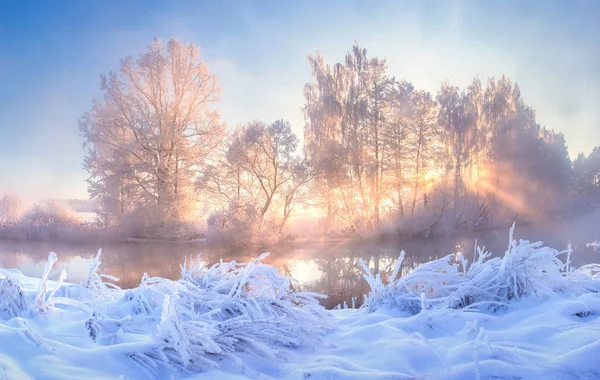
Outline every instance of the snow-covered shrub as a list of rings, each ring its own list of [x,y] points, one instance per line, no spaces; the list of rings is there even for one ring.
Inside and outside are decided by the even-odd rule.
[[[0,273],[0,314],[3,312],[11,316],[20,316],[27,312],[46,312],[54,303],[57,290],[61,288],[66,277],[66,272],[63,268],[51,291],[48,290],[48,285],[49,275],[53,266],[57,260],[57,255],[52,251],[48,257],[42,276],[37,285],[37,290],[34,295],[32,292],[26,293],[20,280],[15,277],[23,275],[17,272],[17,276],[13,277],[10,273],[4,274]]]
[[[199,237],[200,235],[193,222],[180,220],[169,220],[156,222],[158,211],[154,208],[151,207],[147,208],[139,208],[124,214],[119,220],[119,229],[120,233],[127,237],[134,238],[168,240],[191,240]]]
[[[476,248],[474,262],[470,265],[462,255],[451,254],[442,258],[423,264],[404,277],[396,278],[399,273],[404,255],[400,255],[396,268],[388,284],[384,284],[379,275],[373,275],[363,262],[365,278],[371,289],[365,300],[364,307],[371,311],[383,307],[395,308],[415,314],[421,310],[423,304],[436,308],[485,308],[493,310],[511,301],[529,297],[540,299],[557,296],[571,296],[600,291],[600,282],[598,278],[600,266],[590,265],[574,270],[570,266],[570,258],[571,250],[560,251],[544,246],[542,242],[517,241],[513,238],[514,224],[510,231],[508,249],[502,257],[493,257],[483,248]],[[560,255],[567,257],[564,263],[561,259]]]
[[[97,240],[98,230],[91,225],[84,223],[75,213],[68,208],[54,201],[48,201],[34,205],[28,210],[23,215],[18,221],[3,225],[0,222],[0,239],[21,240],[68,240],[91,241]]]
[[[150,225],[145,236],[155,239],[168,240],[190,240],[199,238],[201,236],[193,222],[183,221],[166,221],[168,222]]]
[[[57,260],[57,254],[51,253],[35,291],[31,285],[26,292],[18,280],[0,274],[0,311],[10,316],[19,316],[25,311],[51,313],[59,309],[73,311],[85,317],[81,321],[81,330],[98,345],[104,346],[107,351],[118,352],[128,356],[160,377],[161,368],[180,371],[198,371],[219,366],[224,357],[240,363],[239,353],[255,355],[272,359],[286,360],[285,350],[301,347],[314,347],[321,339],[328,327],[326,322],[327,312],[318,302],[319,294],[296,292],[291,285],[292,279],[279,273],[275,267],[262,263],[268,253],[246,263],[218,263],[209,267],[204,266],[200,258],[190,263],[186,260],[181,267],[181,279],[176,281],[144,275],[141,284],[136,288],[125,290],[105,281],[117,279],[100,273],[101,250],[90,267],[86,283],[62,285],[67,273],[62,272],[56,282],[50,280],[50,274]]]
[[[281,349],[303,346],[311,346],[318,342],[326,327],[325,321],[326,311],[318,302],[316,294],[295,292],[290,285],[291,278],[280,275],[275,268],[261,262],[268,253],[246,264],[232,263],[218,263],[207,269],[199,259],[188,266],[186,261],[182,266],[182,280],[175,281],[145,276],[139,288],[127,291],[124,297],[128,310],[142,318],[157,321],[159,332],[155,341],[134,357],[139,363],[158,362],[192,370],[199,370],[208,366],[217,366],[216,355],[224,355],[235,359],[235,352],[248,352],[275,359]],[[128,325],[123,329],[128,332]]]
[[[101,264],[101,256],[103,250],[99,249],[95,258],[92,262],[88,273],[88,277],[85,285],[91,292],[103,295],[108,293],[109,289],[114,289],[121,290],[118,286],[112,283],[108,282],[104,282],[104,278],[118,283],[119,279],[113,276],[106,274],[99,274],[98,270]]]
[[[207,220],[207,237],[209,241],[217,244],[238,245],[253,241],[255,233],[260,229],[260,219],[258,210],[252,204],[243,204],[237,200],[232,200],[227,207],[215,211],[211,213]]]
[[[39,282],[37,295],[35,299],[35,306],[36,311],[42,312],[47,311],[51,300],[53,299],[57,288],[47,297],[47,284],[49,275],[54,265],[58,259],[56,254],[54,252],[50,252],[48,259],[46,264],[40,281]],[[66,278],[66,272],[63,270],[60,275],[59,280],[57,287],[60,287]]]
[[[183,323],[175,305],[179,303],[176,295],[172,298],[166,294],[163,304],[161,317],[157,327],[158,332],[154,337],[154,342],[147,346],[147,348],[131,356],[141,364],[152,367],[160,364],[165,366],[196,371],[208,368],[215,368],[219,366],[216,361],[217,355],[223,354],[223,350],[215,340],[219,332],[210,322],[197,320],[193,323]]]
[[[22,224],[29,224],[35,226],[54,226],[58,227],[63,226],[72,226],[81,223],[81,221],[74,212],[54,201],[48,201],[43,203],[35,205],[25,213],[22,219]]]
[[[225,321],[232,322],[236,319],[263,323],[263,333],[270,329],[267,325],[277,326],[281,340],[286,340],[285,334],[294,338],[283,345],[296,345],[307,344],[322,331],[322,319],[326,314],[317,299],[324,296],[312,293],[294,291],[291,286],[292,279],[279,273],[275,267],[261,263],[270,254],[266,253],[255,259],[251,260],[247,264],[229,263],[218,263],[209,268],[205,268],[200,261],[188,268],[182,265],[182,282],[210,292],[217,299],[208,299],[196,305],[196,313],[210,313],[213,318],[223,321],[219,326],[230,335],[232,330],[241,330],[250,326],[237,323],[229,325]]]
[[[16,194],[8,194],[0,197],[0,225],[16,223],[21,218],[23,211],[22,201],[20,197]]]
[[[291,284],[292,279],[278,273],[276,268],[261,262],[268,254],[244,264],[234,262],[217,264],[206,268],[200,259],[188,264],[187,259],[181,267],[182,278],[176,281],[144,275],[140,286],[126,291],[104,281],[117,279],[99,273],[101,250],[90,267],[88,278],[84,284],[62,286],[63,273],[58,282],[50,285],[49,274],[57,259],[56,255],[51,253],[36,292],[26,295],[17,282],[2,282],[1,292],[11,296],[0,298],[0,305],[15,315],[25,310],[53,312],[53,304],[60,308],[88,313],[80,328],[97,344],[127,355],[144,367],[158,374],[161,367],[185,371],[198,371],[218,366],[224,357],[239,363],[238,355],[242,352],[270,358],[285,359],[284,350],[297,347],[311,347],[318,343],[327,328],[326,320],[327,312],[317,301],[319,295],[294,291]]]
[[[93,312],[90,318],[86,321],[85,326],[86,330],[93,341],[96,342],[102,332],[102,324],[98,316],[95,312]]]
[[[119,227],[127,237],[143,238],[147,237],[147,229],[155,218],[156,211],[150,208],[138,208],[129,212],[128,212],[121,216],[119,222]]]
[[[587,243],[586,246],[588,248],[592,248],[596,253],[600,248],[600,242],[598,241],[593,241],[595,242]]]
[[[0,314],[5,313],[11,316],[21,316],[28,308],[28,301],[25,296],[21,282],[17,278],[7,277],[0,278]]]

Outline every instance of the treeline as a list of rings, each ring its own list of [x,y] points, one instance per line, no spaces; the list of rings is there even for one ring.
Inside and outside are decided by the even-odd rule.
[[[366,50],[356,44],[341,63],[328,64],[321,54],[309,57],[315,82],[305,86],[306,105],[304,109],[307,122],[305,133],[305,153],[317,166],[321,174],[312,187],[314,198],[319,200],[318,207],[325,210],[330,226],[343,221],[353,230],[378,230],[391,223],[402,232],[413,233],[442,229],[491,227],[508,223],[518,218],[535,221],[562,213],[571,178],[571,164],[563,135],[542,127],[536,121],[535,112],[523,102],[519,86],[506,78],[490,78],[483,84],[477,77],[463,90],[444,81],[436,94],[414,88],[410,82],[397,80],[388,73],[385,59],[368,58]]]
[[[596,202],[600,201],[600,147],[595,147],[592,152],[588,155],[581,153],[576,158],[573,163],[573,180],[572,184],[574,192]]]
[[[198,48],[171,40],[166,47],[156,39],[136,61],[129,57],[122,61],[119,72],[112,72],[101,78],[102,101],[95,101],[92,108],[80,119],[80,129],[90,150],[83,164],[90,174],[88,182],[91,197],[100,201],[99,215],[102,226],[122,228],[129,236],[167,238],[196,236],[197,220],[206,220],[208,232],[214,239],[235,237],[239,242],[252,239],[269,240],[275,238],[284,228],[314,175],[314,168],[298,151],[299,142],[287,121],[279,120],[269,124],[257,121],[228,132],[213,107],[220,93],[215,77],[200,60]]]
[[[101,77],[102,96],[80,120],[80,130],[89,150],[85,160],[91,198],[97,201],[100,226],[117,229],[132,237],[197,237],[198,221],[206,221],[204,231],[213,239],[246,241],[274,239],[286,234],[293,218],[313,218],[313,230],[325,235],[394,233],[427,234],[459,229],[470,230],[508,224],[517,218],[532,221],[565,215],[566,203],[574,193],[588,194],[598,183],[595,169],[573,170],[563,135],[539,126],[533,110],[524,103],[518,85],[503,77],[482,82],[476,78],[463,90],[444,82],[436,94],[414,88],[410,82],[391,76],[384,59],[368,58],[366,50],[356,44],[341,63],[328,63],[321,54],[309,57],[313,80],[305,85],[305,120],[303,152],[299,151],[300,142],[287,121],[253,122],[228,130],[214,110],[220,91],[216,79],[199,58],[199,48],[172,40],[165,46],[156,39],[138,59],[122,59],[119,71]],[[589,159],[580,158],[574,166],[583,166]]]
[[[45,200],[25,208],[19,194],[6,194],[0,197],[0,240],[49,240],[92,241],[124,238],[115,230],[110,231],[105,229],[101,235],[98,230],[97,226],[82,219],[70,206],[80,205],[83,203],[70,200],[63,202],[56,200]]]

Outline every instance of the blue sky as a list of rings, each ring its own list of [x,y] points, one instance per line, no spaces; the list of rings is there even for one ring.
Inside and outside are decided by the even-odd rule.
[[[368,49],[370,56],[387,57],[391,75],[412,81],[416,87],[435,92],[445,78],[462,87],[474,77],[507,76],[520,83],[525,101],[535,108],[540,124],[565,133],[571,154],[590,150],[600,143],[600,44],[599,1],[310,1],[72,1],[44,2],[0,0],[0,193],[19,192],[29,202],[45,197],[86,197],[85,173],[80,166],[84,153],[76,121],[99,93],[99,75],[118,68],[119,58],[140,54],[155,36],[168,39],[173,37],[200,45],[202,57],[219,79],[223,92],[218,110],[229,127],[251,120],[289,119],[297,133],[302,136],[302,87],[311,77],[306,55],[321,50],[329,61],[339,61],[355,40]]]

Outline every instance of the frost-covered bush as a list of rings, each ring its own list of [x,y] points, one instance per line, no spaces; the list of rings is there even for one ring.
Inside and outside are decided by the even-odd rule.
[[[146,231],[152,220],[154,220],[153,215],[153,210],[144,208],[138,208],[138,209],[128,212],[121,216],[118,223],[120,228],[126,236],[131,237],[145,237]]]
[[[242,204],[237,201],[231,201],[228,207],[212,212],[207,221],[209,237],[215,239],[221,239],[225,237],[229,238],[234,236],[238,239],[251,239],[253,231],[256,227],[259,220],[259,214],[257,209],[253,206],[249,204]]]
[[[21,273],[17,271],[12,272],[8,271],[0,271],[0,315],[4,313],[10,316],[22,316],[25,312],[42,313],[48,311],[54,304],[55,297],[57,290],[61,288],[66,277],[66,271],[62,270],[59,275],[57,281],[53,283],[52,291],[48,289],[49,275],[53,266],[57,260],[57,256],[54,252],[50,252],[41,278],[37,284],[37,288],[35,293],[31,292],[27,293],[18,277],[22,277]]]
[[[168,221],[163,223],[153,224],[148,227],[146,231],[145,236],[150,238],[164,240],[190,240],[199,238],[201,235],[193,222],[183,221]]]
[[[48,201],[43,203],[35,205],[24,214],[21,221],[23,224],[27,224],[35,226],[55,226],[59,227],[64,226],[73,226],[81,223],[81,221],[74,212],[54,201]]]
[[[187,268],[186,263],[182,266],[182,278],[180,282],[192,290],[202,290],[213,295],[218,295],[218,309],[214,300],[206,299],[204,303],[199,304],[197,312],[209,312],[223,321],[235,317],[249,317],[256,319],[267,317],[280,317],[286,315],[297,322],[325,316],[324,312],[317,299],[324,296],[312,293],[294,291],[291,285],[292,279],[279,273],[275,267],[261,263],[270,254],[266,253],[244,264],[234,262],[224,263],[219,263],[207,268],[198,260]],[[303,329],[304,325],[297,328]]]
[[[0,223],[0,239],[17,240],[60,240],[97,241],[99,236],[97,228],[87,223],[85,223],[73,212],[68,208],[54,201],[47,201],[42,203],[34,205],[17,221],[11,223],[5,224]]]
[[[21,198],[16,194],[8,194],[0,197],[0,225],[10,224],[18,222],[21,217],[23,212],[23,208]]]
[[[0,274],[0,315],[5,314],[12,317],[19,316],[28,309],[29,302],[25,296],[21,282],[17,278],[7,277],[2,278]]]
[[[600,242],[598,241],[593,241],[595,242],[587,243],[586,246],[588,248],[592,248],[596,253],[600,248]]]
[[[85,286],[91,293],[96,294],[103,296],[108,295],[111,289],[120,290],[120,288],[114,284],[109,282],[105,282],[104,279],[107,279],[116,282],[120,280],[113,276],[105,274],[99,274],[98,271],[101,264],[101,258],[102,250],[100,249],[97,253],[96,257],[92,262],[89,270],[87,280]]]
[[[46,264],[40,282],[39,280],[38,291],[35,300],[35,306],[34,304],[35,311],[44,312],[48,310],[50,303],[54,297],[56,290],[56,288],[60,288],[63,282],[66,278],[66,271],[64,270],[61,272],[58,283],[55,289],[48,295],[48,290],[47,288],[49,275],[54,265],[58,259],[56,254],[54,252],[50,252],[48,259]]]
[[[241,364],[240,353],[281,360],[286,359],[285,350],[301,347],[314,347],[320,340],[327,327],[326,320],[327,312],[318,302],[319,295],[294,291],[291,284],[292,279],[278,273],[276,268],[261,262],[268,254],[246,263],[219,263],[207,268],[199,258],[191,263],[185,262],[181,267],[181,279],[176,281],[144,275],[141,284],[136,288],[124,290],[106,280],[117,281],[114,277],[101,274],[101,250],[90,266],[87,280],[82,284],[62,284],[65,274],[63,270],[57,282],[50,281],[50,273],[57,259],[55,253],[50,254],[41,279],[26,292],[17,280],[0,275],[0,309],[11,315],[20,315],[24,312],[51,313],[57,308],[82,316],[81,329],[97,345],[105,346],[106,350],[128,356],[160,378],[163,370],[196,371],[219,366],[225,357]]]
[[[200,235],[192,222],[179,220],[171,220],[156,222],[158,213],[157,208],[138,208],[123,215],[119,220],[119,229],[121,233],[128,237],[134,238],[168,240],[191,240],[199,237]]]
[[[157,362],[195,370],[217,365],[217,355],[226,356],[236,360],[235,352],[248,352],[271,358],[277,358],[281,349],[314,345],[325,331],[325,320],[326,312],[318,302],[316,294],[295,292],[291,287],[290,278],[280,275],[274,267],[261,263],[266,254],[246,264],[232,263],[218,263],[207,269],[199,259],[189,266],[184,262],[181,280],[175,281],[145,276],[138,288],[128,290],[124,296],[125,312],[155,321],[158,325],[159,332],[155,341],[133,357],[141,363]],[[129,327],[123,326],[125,332]]]
[[[373,275],[363,262],[364,276],[371,289],[365,300],[364,307],[371,311],[383,307],[395,308],[415,314],[424,308],[482,308],[495,310],[511,301],[529,297],[540,299],[549,297],[562,296],[566,297],[600,291],[599,265],[587,265],[575,271],[570,265],[571,250],[560,251],[544,246],[542,242],[516,241],[513,237],[514,226],[510,229],[509,246],[503,257],[493,257],[483,248],[476,248],[474,262],[470,265],[463,256],[453,254],[421,265],[406,276],[398,278],[404,254],[400,255],[396,268],[387,285],[383,283],[379,274]],[[565,261],[561,260],[560,256],[566,256]]]
[[[244,204],[237,200],[232,200],[226,208],[214,211],[207,219],[207,239],[213,243],[227,245],[241,245],[255,241],[265,242],[270,240],[274,237],[265,235],[265,230],[278,231],[275,227],[271,228],[267,228],[268,224],[267,220],[261,220],[259,210],[252,204]]]

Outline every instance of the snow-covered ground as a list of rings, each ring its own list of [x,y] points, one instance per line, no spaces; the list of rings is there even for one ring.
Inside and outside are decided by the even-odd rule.
[[[246,379],[600,379],[600,289],[599,266],[591,265],[576,269],[569,266],[569,251],[559,252],[536,243],[511,241],[504,257],[490,258],[483,249],[475,252],[471,263],[461,255],[453,255],[422,265],[408,274],[401,268],[402,254],[393,275],[384,279],[365,268],[365,279],[372,288],[362,308],[326,311],[317,302],[318,295],[295,292],[288,278],[262,262],[262,257],[245,264],[222,263],[206,269],[200,260],[182,265],[180,281],[144,277],[139,287],[123,291],[110,285],[110,279],[99,274],[101,255],[96,258],[83,285],[66,283],[62,274],[55,282],[47,279],[56,256],[52,253],[40,280],[25,277],[19,271],[0,269],[0,379],[147,379],[151,378]]]

